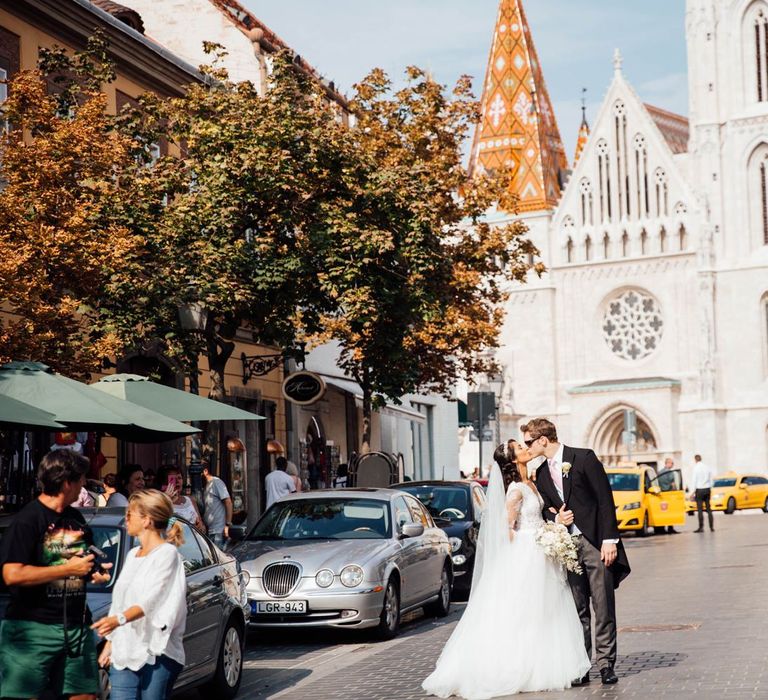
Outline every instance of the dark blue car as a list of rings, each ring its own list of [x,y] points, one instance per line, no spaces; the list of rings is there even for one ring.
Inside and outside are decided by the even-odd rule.
[[[401,483],[390,487],[405,491],[416,497],[428,510],[439,527],[444,530],[451,544],[454,569],[454,579],[453,592],[458,597],[466,597],[470,591],[475,558],[475,551],[482,513],[485,506],[486,496],[482,486],[476,482],[462,481],[417,481]]]

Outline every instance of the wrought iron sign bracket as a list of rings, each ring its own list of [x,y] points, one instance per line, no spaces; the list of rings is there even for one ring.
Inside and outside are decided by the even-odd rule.
[[[253,377],[266,375],[280,366],[282,362],[289,359],[293,359],[304,368],[306,343],[301,342],[278,353],[248,356],[244,353],[241,354],[241,359],[243,366],[243,374],[242,378],[244,386]]]

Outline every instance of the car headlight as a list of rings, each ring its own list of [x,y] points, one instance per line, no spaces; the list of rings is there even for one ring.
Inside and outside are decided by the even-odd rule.
[[[462,545],[462,540],[457,537],[450,537],[449,542],[451,546],[451,551],[454,552],[458,551]]]
[[[364,573],[361,567],[354,565],[350,565],[342,569],[340,576],[341,583],[348,587],[356,587],[363,581]]]
[[[452,558],[454,565],[460,566],[466,563],[466,556],[461,554],[457,554],[459,555],[454,555]]]
[[[316,574],[315,579],[317,585],[322,588],[327,588],[332,584],[334,579],[333,571],[326,569],[320,571]]]
[[[711,497],[711,500],[715,501],[716,500],[721,500],[724,498],[724,494],[716,494]]]
[[[623,505],[623,510],[631,510],[638,509],[642,506],[640,502],[632,502],[627,504]]]

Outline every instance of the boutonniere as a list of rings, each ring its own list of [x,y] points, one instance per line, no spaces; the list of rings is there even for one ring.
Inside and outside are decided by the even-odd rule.
[[[567,462],[563,462],[561,468],[563,477],[568,478],[569,473],[572,467],[571,463]]]

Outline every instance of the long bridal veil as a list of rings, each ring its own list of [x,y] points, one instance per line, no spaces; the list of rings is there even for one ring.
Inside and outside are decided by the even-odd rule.
[[[498,465],[494,463],[491,468],[489,481],[486,493],[487,497],[485,508],[483,512],[476,550],[470,598],[480,589],[479,583],[484,573],[488,574],[491,563],[498,563],[503,555],[504,548],[509,546],[507,518],[505,503],[506,498],[502,473]]]

